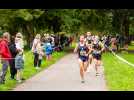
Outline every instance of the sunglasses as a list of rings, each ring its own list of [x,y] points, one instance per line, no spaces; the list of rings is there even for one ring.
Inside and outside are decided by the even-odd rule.
[[[21,36],[17,36],[17,38],[21,38]]]

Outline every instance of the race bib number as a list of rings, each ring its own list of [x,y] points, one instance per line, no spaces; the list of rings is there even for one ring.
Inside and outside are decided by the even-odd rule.
[[[82,50],[80,52],[81,57],[82,56],[86,56],[86,51]]]
[[[96,51],[96,50],[92,53],[96,54],[100,54],[102,52],[100,51]]]

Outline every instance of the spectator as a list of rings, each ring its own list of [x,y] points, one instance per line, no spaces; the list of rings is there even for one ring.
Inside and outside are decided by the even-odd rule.
[[[15,39],[15,43],[17,51],[17,54],[15,58],[15,67],[17,71],[17,78],[16,78],[19,84],[20,83],[22,82],[22,71],[24,67],[24,62],[23,55],[24,49],[23,51],[24,48],[23,37],[21,33],[17,33]]]
[[[113,36],[111,39],[111,41],[112,51],[115,51],[113,52],[117,51],[117,42],[116,37]]]
[[[10,51],[8,47],[8,44],[10,40],[10,34],[7,32],[6,31],[3,35],[3,37],[0,42],[0,56],[2,63],[2,70],[0,74],[0,84],[4,84],[5,82],[5,78],[7,71],[9,63],[9,59],[13,58],[12,57]]]
[[[110,36],[107,36],[105,43],[104,41],[105,50],[108,51],[109,50],[110,42]]]
[[[39,59],[39,51],[37,50],[41,50],[37,47],[40,47],[41,43],[40,38],[41,38],[40,34],[37,34],[33,42],[32,51],[34,54],[34,66],[36,69],[40,69],[39,68],[41,64],[40,60]]]
[[[51,40],[52,48],[56,47],[55,46],[54,36],[55,35],[51,34],[51,38],[52,42]]]
[[[120,42],[120,48],[123,48],[124,47],[124,43],[125,39],[123,35],[121,35],[119,40]]]
[[[15,37],[13,35],[11,38],[11,42],[9,44],[9,48],[13,59],[10,59],[9,63],[10,65],[10,74],[11,74],[10,78],[13,79],[14,79],[15,75],[16,75],[17,71],[15,68],[15,59],[14,58],[16,57],[17,53],[17,51],[15,43]]]
[[[125,36],[124,41],[125,39],[124,44],[124,49],[127,50],[128,50],[128,46],[129,42],[128,37]]]
[[[46,55],[47,60],[51,60],[52,58],[52,46],[50,42],[51,41],[47,41],[44,45],[43,47]]]
[[[117,35],[116,38],[117,44],[116,42],[117,47],[117,51],[119,51],[119,43],[120,43],[119,39],[119,35]]]
[[[37,45],[37,54],[39,55],[38,60],[38,65],[37,69],[40,69],[42,61],[44,54],[43,49],[43,45],[40,40]]]

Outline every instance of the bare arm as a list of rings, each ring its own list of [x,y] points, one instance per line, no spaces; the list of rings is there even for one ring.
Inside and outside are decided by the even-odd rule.
[[[104,44],[100,42],[100,45],[102,49],[101,50],[102,53],[105,49],[104,45],[102,45]]]
[[[90,54],[93,50],[92,45],[89,45],[88,47],[89,51],[88,54]]]

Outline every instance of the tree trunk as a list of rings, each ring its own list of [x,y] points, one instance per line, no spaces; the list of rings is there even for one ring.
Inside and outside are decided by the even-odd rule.
[[[128,41],[126,42],[130,43],[131,39],[130,41],[129,34],[129,21],[128,16],[125,16],[124,23],[124,34],[127,38]]]
[[[27,33],[27,37],[26,35],[27,41],[27,47],[30,48],[31,48],[31,44],[34,38],[34,36],[32,28],[30,26],[32,25],[28,24],[26,25]]]

